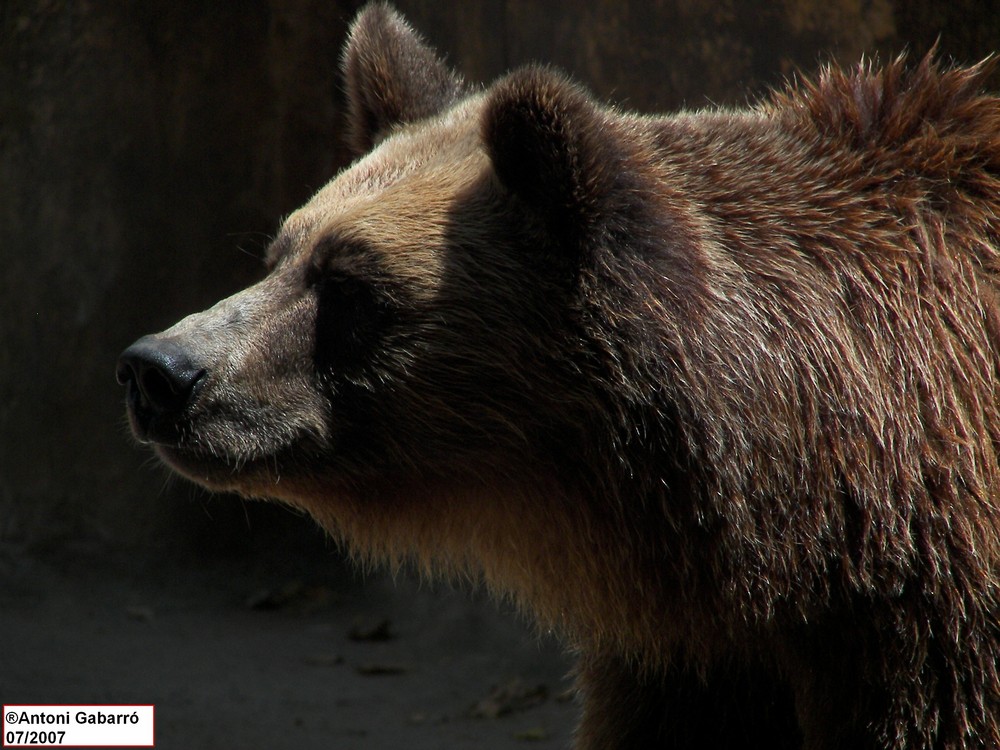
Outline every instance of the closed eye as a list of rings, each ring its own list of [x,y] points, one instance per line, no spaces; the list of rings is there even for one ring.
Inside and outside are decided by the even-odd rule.
[[[370,283],[357,277],[328,272],[313,286],[317,295],[315,364],[320,373],[348,375],[362,367],[369,360],[371,352],[380,339],[391,319],[391,307],[381,293]]]

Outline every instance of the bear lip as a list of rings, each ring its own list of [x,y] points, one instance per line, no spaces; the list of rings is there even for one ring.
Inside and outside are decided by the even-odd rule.
[[[126,408],[131,429],[134,436],[140,444],[149,445],[179,446],[185,431],[183,426],[187,421],[186,411],[197,402],[199,394],[204,387],[206,371],[201,371],[191,390],[188,402],[184,411],[179,413],[158,409],[149,402],[133,379],[126,380],[124,384],[126,391]]]

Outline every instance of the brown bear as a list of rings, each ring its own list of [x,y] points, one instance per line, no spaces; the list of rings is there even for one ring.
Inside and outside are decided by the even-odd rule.
[[[469,87],[388,6],[375,3],[356,19],[344,56],[355,161],[284,222],[269,250],[264,281],[125,350],[118,365],[134,433],[174,469],[208,487],[284,501],[306,510],[359,557],[479,581],[564,635],[576,654],[583,712],[577,748],[794,748],[833,749],[1000,748],[1000,99],[982,93],[988,66],[945,68],[933,60],[825,71],[751,107],[644,117],[604,106],[560,73],[538,66],[519,69],[484,89]]]

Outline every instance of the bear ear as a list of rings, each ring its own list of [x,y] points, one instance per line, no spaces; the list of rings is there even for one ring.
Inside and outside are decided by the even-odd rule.
[[[536,212],[557,243],[578,249],[606,226],[615,209],[616,174],[623,164],[616,145],[612,120],[584,89],[561,74],[546,68],[532,66],[513,72],[496,84],[488,94],[482,122],[482,138],[499,180],[506,189],[521,198],[526,206]]]
[[[421,119],[438,113],[456,101],[464,92],[463,82],[388,3],[371,3],[361,10],[351,27],[342,62],[347,92],[350,144],[357,156],[369,151],[396,125]]]

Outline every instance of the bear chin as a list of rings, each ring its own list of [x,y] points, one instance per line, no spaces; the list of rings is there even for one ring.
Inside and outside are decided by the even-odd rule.
[[[221,456],[165,444],[154,444],[154,452],[169,468],[190,480],[212,491],[240,492],[242,487],[250,487],[254,485],[253,476],[266,476],[266,459],[258,459],[250,461],[239,461]]]
[[[264,499],[281,499],[274,490],[282,481],[281,466],[283,462],[279,455],[248,458],[236,458],[173,445],[154,444],[154,451],[161,461],[174,471],[209,490],[221,492],[233,492],[246,497]]]
[[[233,493],[250,500],[277,501],[316,516],[327,516],[331,508],[341,504],[341,499],[349,494],[351,483],[346,472],[337,472],[335,456],[323,455],[322,459],[307,460],[304,456],[319,455],[316,450],[304,450],[300,445],[292,445],[269,454],[250,457],[242,456],[237,457],[178,445],[156,444],[152,447],[159,459],[173,471],[210,491]]]

